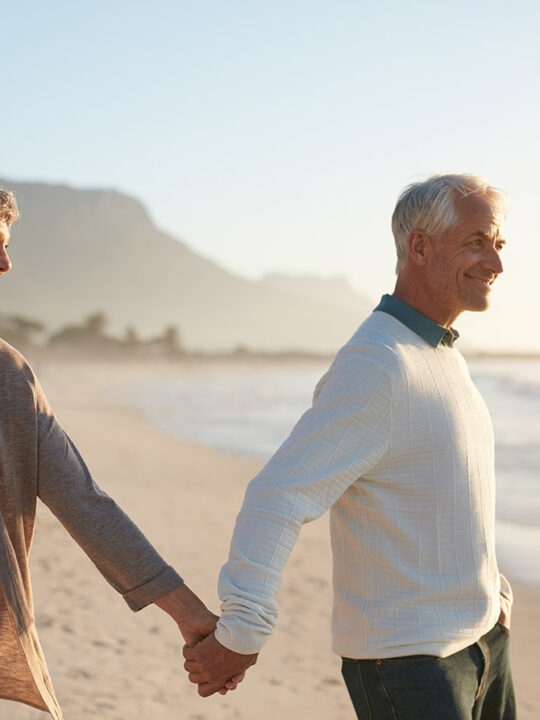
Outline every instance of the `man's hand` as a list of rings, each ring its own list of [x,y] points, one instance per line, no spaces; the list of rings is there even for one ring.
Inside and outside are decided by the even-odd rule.
[[[183,583],[165,595],[153,601],[157,606],[171,616],[177,624],[188,647],[194,645],[213,633],[219,618],[205,607],[204,603]],[[245,674],[241,671],[237,673],[232,673],[227,679],[217,690],[224,695],[227,691],[236,689],[237,684],[243,680]]]
[[[198,693],[203,697],[207,697],[227,686],[228,682],[244,672],[257,661],[257,654],[240,654],[226,648],[218,642],[213,634],[193,647],[185,646],[183,653],[186,660],[184,667],[188,673],[190,681],[198,685]]]

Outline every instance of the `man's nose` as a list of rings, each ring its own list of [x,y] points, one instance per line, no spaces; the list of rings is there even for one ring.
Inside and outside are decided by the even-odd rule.
[[[0,273],[4,273],[9,271],[13,267],[6,248],[2,247],[0,250]]]
[[[484,266],[488,269],[494,274],[498,275],[502,273],[504,269],[503,266],[499,251],[494,247],[492,246],[487,249],[487,254],[484,260]]]

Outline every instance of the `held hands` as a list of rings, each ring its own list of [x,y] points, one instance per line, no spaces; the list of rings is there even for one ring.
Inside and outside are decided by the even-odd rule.
[[[197,618],[193,618],[192,622],[179,627],[182,635],[187,644],[184,647],[184,657],[186,650],[193,650],[208,636],[214,637],[213,634],[219,617],[208,611]],[[212,691],[224,695],[230,690],[234,690],[237,686],[245,677],[245,672],[239,671],[228,675],[217,689]],[[199,687],[199,694],[202,694]]]
[[[212,634],[194,646],[185,645],[183,652],[185,660],[184,667],[188,674],[190,681],[198,685],[198,693],[203,697],[207,697],[217,692],[222,692],[222,688],[229,688],[230,682],[235,684],[243,679],[246,670],[257,661],[257,654],[246,655],[234,652],[221,645]]]
[[[209,611],[199,598],[184,583],[163,596],[154,601],[157,606],[171,616],[177,624],[186,644],[185,648],[191,648],[208,636],[213,634],[219,617]],[[231,672],[222,684],[212,692],[218,692],[224,696],[228,690],[234,690],[244,677],[244,672]]]

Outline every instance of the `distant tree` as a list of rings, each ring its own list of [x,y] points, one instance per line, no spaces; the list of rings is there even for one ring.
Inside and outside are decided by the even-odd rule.
[[[136,328],[130,326],[125,328],[124,342],[129,345],[136,345],[140,343],[140,339],[138,335]]]
[[[125,327],[124,337],[119,341],[118,346],[119,351],[124,355],[127,355],[132,358],[144,356],[145,352],[145,344],[139,337],[137,329],[132,326]]]
[[[50,336],[49,341],[49,345],[74,345],[83,343],[85,336],[85,330],[81,326],[71,325],[60,329],[60,330]]]
[[[81,351],[88,352],[101,352],[104,350],[110,351],[112,347],[118,344],[118,340],[108,337],[105,333],[105,328],[107,324],[107,317],[101,312],[97,312],[90,315],[83,321],[81,325],[71,325],[63,328],[49,338],[49,343],[54,346],[62,346],[73,349],[79,347]]]
[[[182,347],[179,329],[175,326],[170,325],[166,327],[162,336],[161,341],[166,352],[177,353],[182,351]]]
[[[239,345],[236,345],[232,352],[233,356],[238,357],[244,357],[248,356],[252,354],[251,350],[246,346],[242,344],[237,344]]]
[[[45,327],[44,323],[31,319],[19,316],[9,316],[9,319],[16,330],[29,336],[44,331]]]
[[[18,348],[27,348],[37,345],[36,335],[44,331],[45,327],[44,324],[36,320],[30,319],[20,316],[5,316],[0,319],[0,336],[8,342]]]
[[[105,335],[105,330],[107,323],[107,319],[104,313],[100,312],[96,312],[87,317],[84,323],[84,327],[89,334],[102,337]]]
[[[87,357],[138,357],[136,358],[165,356],[175,357],[184,353],[181,340],[180,330],[175,326],[171,325],[166,327],[161,335],[149,341],[144,341],[140,339],[137,329],[133,326],[126,326],[123,337],[119,338],[108,335],[105,331],[108,321],[106,315],[101,312],[95,312],[84,319],[80,325],[72,325],[64,327],[49,338],[49,344],[62,352]]]

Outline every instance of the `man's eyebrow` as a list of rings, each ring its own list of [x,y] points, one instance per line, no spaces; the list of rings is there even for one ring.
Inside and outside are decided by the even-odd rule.
[[[503,245],[507,244],[505,238],[499,235],[498,231],[494,233],[486,233],[488,232],[478,230],[470,235],[473,237],[480,237],[487,241],[491,241],[493,238],[499,244]]]

